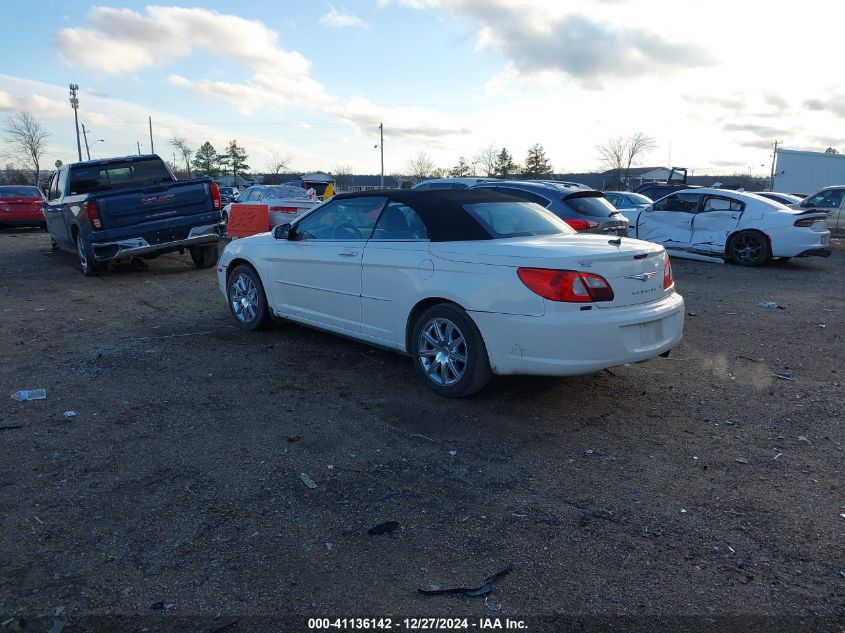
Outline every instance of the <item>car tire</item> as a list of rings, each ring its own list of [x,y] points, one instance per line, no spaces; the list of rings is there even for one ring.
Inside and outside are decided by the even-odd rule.
[[[221,218],[222,218],[222,222],[227,225],[228,223],[228,218],[229,218],[228,214],[229,213],[224,210],[222,213]]]
[[[94,261],[94,258],[85,246],[81,236],[77,233],[76,238],[77,255],[79,259],[81,269],[84,276],[89,277],[95,276],[103,270],[104,266]]]
[[[51,250],[54,251],[58,251],[60,248],[58,244],[55,240],[55,239],[51,237]]]
[[[218,257],[218,246],[216,243],[210,245],[192,246],[189,248],[190,256],[197,268],[208,268],[213,266],[217,263]]]
[[[759,266],[765,263],[770,257],[770,247],[764,235],[754,231],[743,231],[733,236],[728,243],[727,254],[731,261],[737,265],[746,266]]]
[[[491,379],[492,373],[484,341],[476,325],[464,310],[453,304],[439,304],[426,309],[414,322],[410,347],[416,368],[426,385],[438,395],[455,398],[471,395],[483,389]]]
[[[258,274],[252,267],[245,265],[239,265],[227,276],[227,295],[229,307],[237,326],[246,330],[257,330],[266,327],[271,321],[269,309],[261,280]]]

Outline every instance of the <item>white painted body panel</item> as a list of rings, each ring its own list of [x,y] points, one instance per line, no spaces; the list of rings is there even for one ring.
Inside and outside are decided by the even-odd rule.
[[[662,275],[666,260],[665,249],[654,244],[623,237],[619,244],[603,236],[586,234],[464,242],[390,241],[323,242],[276,240],[268,233],[230,242],[218,262],[219,290],[226,296],[226,277],[236,260],[246,261],[258,271],[273,312],[280,317],[406,353],[408,317],[419,302],[436,297],[462,306],[480,329],[495,374],[576,375],[652,358],[674,347],[682,337],[684,300],[673,289],[662,289]],[[527,289],[517,275],[518,267],[547,267],[585,271],[605,276],[615,291],[615,300],[604,305],[551,302]],[[645,281],[625,278],[646,271],[655,273]]]

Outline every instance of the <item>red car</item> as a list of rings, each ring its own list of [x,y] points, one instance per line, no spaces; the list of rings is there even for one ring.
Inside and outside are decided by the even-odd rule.
[[[44,199],[39,189],[34,186],[12,185],[10,186],[0,186],[0,227],[21,226],[37,226],[46,227],[45,218],[42,207]]]

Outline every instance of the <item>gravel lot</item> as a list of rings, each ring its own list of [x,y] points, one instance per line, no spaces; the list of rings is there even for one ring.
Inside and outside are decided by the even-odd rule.
[[[0,443],[0,615],[3,620],[61,613],[66,620],[92,615],[216,616],[220,627],[195,630],[253,630],[230,615],[524,617],[543,614],[626,616],[800,616],[809,627],[845,627],[845,496],[843,492],[844,252],[755,269],[674,260],[676,282],[688,305],[685,338],[669,358],[572,379],[500,378],[477,397],[456,401],[434,397],[416,377],[408,358],[286,323],[257,334],[234,329],[211,270],[194,269],[188,256],[169,255],[149,262],[149,270],[113,269],[96,279],[84,279],[72,254],[51,252],[43,231],[0,232],[0,348]],[[423,596],[417,588],[470,586],[512,564],[488,597]],[[47,400],[18,403],[8,393],[45,386]],[[366,530],[389,519],[401,524],[389,535],[369,536]],[[786,309],[764,309],[757,304],[772,300]]]

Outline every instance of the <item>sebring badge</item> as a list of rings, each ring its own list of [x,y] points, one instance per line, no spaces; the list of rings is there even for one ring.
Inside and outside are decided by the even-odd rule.
[[[634,279],[639,280],[645,282],[657,274],[657,272],[648,272],[635,275],[626,276],[627,279]]]

